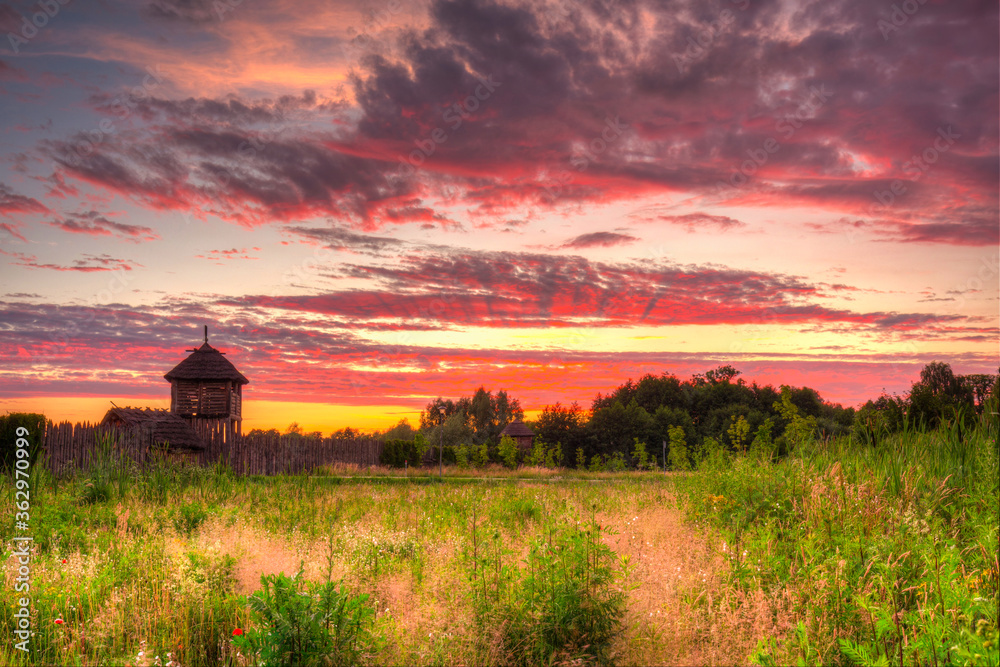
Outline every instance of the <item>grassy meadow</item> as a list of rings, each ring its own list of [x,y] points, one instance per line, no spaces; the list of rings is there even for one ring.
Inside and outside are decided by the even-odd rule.
[[[77,477],[53,479],[36,465],[32,487],[32,651],[29,660],[7,640],[0,644],[0,664],[149,665],[418,664],[422,665],[877,664],[895,665],[998,664],[998,480],[997,425],[987,419],[971,430],[908,431],[867,441],[846,437],[824,442],[807,439],[779,462],[762,453],[711,453],[690,473],[635,472],[597,473],[537,469],[477,472],[450,470],[442,482],[430,470],[329,470],[330,475],[239,478],[221,468],[187,468],[165,463],[138,474],[108,457]],[[3,523],[5,581],[1,611],[5,637],[13,636],[16,562],[11,556],[14,526]],[[2,494],[13,499],[15,482],[4,476]]]

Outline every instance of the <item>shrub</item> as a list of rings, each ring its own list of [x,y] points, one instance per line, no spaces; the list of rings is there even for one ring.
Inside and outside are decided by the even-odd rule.
[[[535,540],[528,557],[526,570],[511,569],[499,564],[499,543],[496,547],[497,567],[487,566],[490,557],[474,560],[471,575],[477,620],[489,645],[485,648],[506,665],[528,665],[609,663],[611,644],[619,633],[627,604],[627,592],[615,584],[627,580],[629,572],[627,560],[623,560],[621,570],[615,567],[617,560],[613,551],[601,541],[601,527],[592,519],[589,525],[550,530],[549,534]]]
[[[691,470],[691,466],[684,431],[682,427],[676,426],[670,428],[668,432],[670,440],[669,445],[669,460],[671,469],[679,471]]]
[[[615,452],[607,459],[606,470],[610,472],[620,472],[626,470],[627,468],[623,452]]]
[[[586,469],[586,457],[582,447],[577,449],[576,454],[576,466],[578,470],[582,470]]]
[[[509,436],[504,435],[501,439],[498,448],[499,455],[504,465],[508,468],[513,468],[517,467],[520,452],[517,443]]]
[[[15,460],[18,438],[23,437],[18,434],[18,428],[27,429],[27,435],[23,436],[28,442],[29,462],[33,468],[41,449],[46,425],[46,419],[44,415],[35,413],[12,413],[0,417],[0,467],[4,473],[10,473]]]
[[[545,456],[545,460],[544,465],[549,468],[555,468],[562,465],[563,451],[561,443],[557,443],[554,447],[547,450]]]
[[[353,596],[339,584],[330,581],[305,587],[301,570],[290,578],[283,573],[261,576],[262,589],[246,598],[246,605],[257,617],[260,627],[235,638],[232,642],[245,654],[258,655],[261,667],[282,667],[286,665],[357,665],[362,663],[374,652],[374,638],[370,631],[376,613],[367,605],[368,594]]]
[[[546,461],[546,446],[544,442],[541,438],[537,438],[533,444],[532,450],[528,456],[527,461],[528,465],[538,467],[545,465]]]
[[[470,446],[463,444],[455,448],[455,458],[457,466],[461,469],[466,469],[469,467],[470,451]]]
[[[649,459],[649,455],[646,450],[647,445],[636,437],[634,440],[634,446],[632,454],[633,461],[638,470],[653,469],[655,466],[655,458],[651,465]]]
[[[478,447],[473,449],[472,459],[473,465],[479,468],[484,468],[489,462],[488,444],[484,442]]]
[[[398,439],[385,441],[380,460],[381,465],[397,468],[402,468],[406,466],[420,466],[427,449],[426,443],[421,437],[414,440],[404,440]]]

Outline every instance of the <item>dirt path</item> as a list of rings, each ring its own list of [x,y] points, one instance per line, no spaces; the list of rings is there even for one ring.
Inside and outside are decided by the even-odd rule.
[[[747,664],[747,657],[761,638],[784,635],[789,629],[774,621],[777,604],[762,593],[749,597],[727,589],[725,575],[728,567],[720,539],[687,523],[667,492],[661,492],[660,502],[635,511],[630,516],[604,515],[598,519],[618,534],[607,538],[606,543],[620,555],[629,555],[634,568],[631,579],[636,588],[631,594],[627,621],[628,627],[618,655],[618,664],[667,665],[730,665]]]

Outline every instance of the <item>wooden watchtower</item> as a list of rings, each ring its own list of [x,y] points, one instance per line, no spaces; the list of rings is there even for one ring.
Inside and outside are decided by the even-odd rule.
[[[192,353],[164,376],[171,384],[171,412],[187,420],[200,432],[206,427],[213,429],[221,424],[225,433],[227,442],[241,432],[242,412],[242,386],[250,383],[221,352],[209,345],[206,324],[204,344],[198,348],[187,350]]]

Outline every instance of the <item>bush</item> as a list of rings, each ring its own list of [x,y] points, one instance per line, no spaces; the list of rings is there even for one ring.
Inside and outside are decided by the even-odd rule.
[[[455,448],[455,458],[457,466],[461,469],[467,469],[469,466],[469,462],[471,453],[469,445],[462,444]]]
[[[607,471],[612,472],[620,472],[626,470],[627,468],[623,452],[615,452],[608,458],[606,466]]]
[[[504,665],[531,665],[609,663],[612,643],[620,631],[627,604],[627,592],[615,582],[627,580],[629,572],[626,559],[621,570],[615,568],[616,554],[601,541],[601,528],[593,519],[588,525],[568,527],[535,540],[528,557],[528,569],[522,570],[499,567],[499,543],[496,548],[497,567],[487,566],[489,555],[473,562],[471,576],[477,618],[489,651]]]
[[[488,446],[485,442],[477,447],[474,447],[472,453],[472,464],[478,468],[483,468],[487,466],[489,462],[489,457]]]
[[[424,455],[427,450],[427,445],[421,436],[413,440],[404,440],[398,439],[385,441],[380,460],[381,465],[397,468],[402,468],[406,466],[420,466]]]
[[[520,453],[517,443],[509,436],[502,437],[498,447],[498,453],[504,465],[508,468],[516,468],[520,457]]]
[[[542,467],[546,462],[546,446],[544,442],[541,438],[536,438],[531,451],[527,458],[526,463],[531,466],[538,467]]]
[[[682,427],[677,426],[669,429],[669,435],[670,439],[669,448],[669,461],[671,469],[677,471],[681,471],[690,470],[691,466],[684,432]]]
[[[367,606],[368,594],[353,596],[338,583],[328,582],[306,586],[300,571],[291,578],[282,573],[261,576],[262,589],[246,598],[246,605],[257,617],[260,627],[235,638],[233,643],[246,655],[258,655],[260,667],[283,667],[287,665],[325,665],[334,666],[363,664],[374,651],[374,639],[370,631],[376,613]]]
[[[22,437],[28,442],[29,462],[33,468],[41,449],[45,433],[46,419],[44,415],[36,413],[12,413],[0,417],[0,462],[3,473],[10,473],[14,465],[17,447],[17,441],[21,436],[18,432],[19,428],[26,430],[27,434]]]

